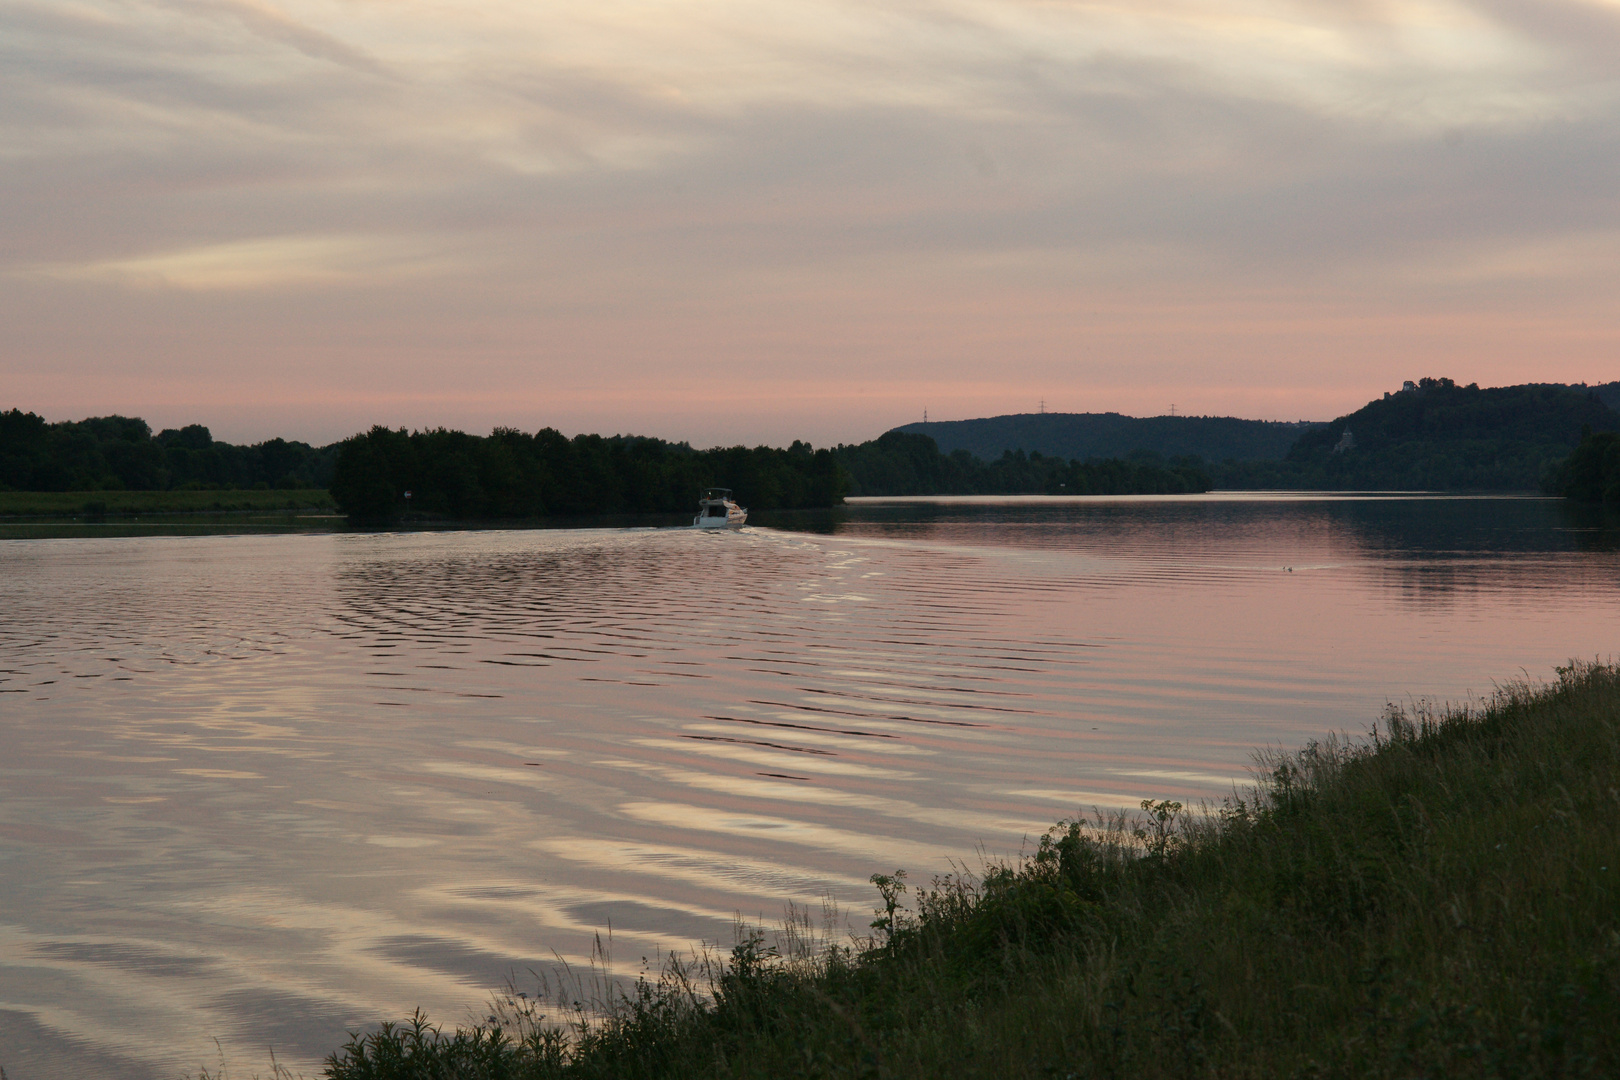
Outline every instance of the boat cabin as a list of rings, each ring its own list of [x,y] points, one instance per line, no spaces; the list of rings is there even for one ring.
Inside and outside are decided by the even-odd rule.
[[[704,489],[700,503],[699,515],[694,519],[694,525],[701,527],[740,527],[746,522],[747,512],[732,499],[732,489],[713,487]]]

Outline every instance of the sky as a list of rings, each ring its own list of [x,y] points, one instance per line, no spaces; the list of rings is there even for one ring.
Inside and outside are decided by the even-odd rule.
[[[61,420],[119,412],[164,428],[200,421],[231,442],[286,436],[323,444],[376,424],[647,434],[699,444],[862,441],[900,423],[1038,410],[1328,419],[1426,374],[1488,385],[1620,378],[1620,0],[589,0],[0,0],[0,403]]]

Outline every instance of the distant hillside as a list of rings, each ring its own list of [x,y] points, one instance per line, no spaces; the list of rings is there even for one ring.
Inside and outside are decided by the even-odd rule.
[[[1210,461],[1282,460],[1302,433],[1321,425],[1216,417],[1168,416],[1137,418],[1111,413],[1014,414],[980,419],[905,424],[892,430],[931,436],[945,455],[962,449],[985,461],[996,461],[1005,451],[1021,451],[1064,459],[1123,458],[1135,451],[1150,451],[1165,458],[1198,457]]]
[[[1547,483],[1550,475],[1581,441],[1583,430],[1600,432],[1620,430],[1620,415],[1603,402],[1595,388],[1537,384],[1482,389],[1476,385],[1459,386],[1449,379],[1424,378],[1411,389],[1389,394],[1325,426],[1303,434],[1283,462],[1226,466],[1212,471],[1221,487],[1422,490],[1533,490]]]
[[[1211,478],[1193,459],[1180,458],[1167,462],[1149,453],[1130,459],[1067,460],[1034,452],[1010,451],[987,463],[962,450],[943,455],[930,436],[891,430],[876,439],[857,445],[839,445],[832,452],[849,483],[849,495],[864,496],[1011,494],[1117,495],[1136,494],[1177,494],[1209,491]]]
[[[1581,440],[1583,429],[1600,432],[1620,430],[1620,381],[1598,385],[1531,384],[1483,389],[1444,378],[1425,378],[1329,423],[1285,423],[1221,417],[1129,417],[1118,414],[1018,414],[970,420],[907,424],[890,432],[929,435],[947,457],[965,453],[990,463],[1011,452],[1067,459],[1133,458],[1140,461],[1180,459],[1204,469],[1218,488],[1442,490],[1533,490],[1544,485]]]
[[[1620,412],[1620,382],[1612,382],[1604,384],[1597,384],[1585,388],[1597,394],[1600,400],[1611,409]],[[1582,389],[1578,385],[1575,389]]]

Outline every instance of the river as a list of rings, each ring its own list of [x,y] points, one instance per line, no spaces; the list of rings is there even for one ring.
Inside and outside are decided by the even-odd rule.
[[[493,988],[588,967],[599,935],[622,973],[699,942],[731,944],[736,920],[776,922],[787,903],[841,906],[834,930],[864,928],[875,896],[867,876],[904,867],[914,879],[1019,853],[1057,819],[1157,798],[1216,801],[1249,780],[1254,749],[1367,730],[1389,701],[1475,699],[1513,677],[1545,678],[1570,657],[1610,657],[1620,630],[1620,558],[1613,536],[1540,499],[1215,494],[1163,499],[875,500],[733,532],[633,529],[102,537],[0,540],[0,1062],[11,1080],[173,1077],[202,1068],[268,1072],[269,1055],[311,1076],[348,1030],[423,1008],[450,1025],[478,1017]]]

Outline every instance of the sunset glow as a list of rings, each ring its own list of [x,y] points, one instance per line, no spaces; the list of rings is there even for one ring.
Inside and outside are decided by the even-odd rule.
[[[694,0],[453,4],[429,0],[16,0],[0,7],[0,402],[61,420],[119,411],[165,427],[198,421],[236,442],[281,435],[325,443],[374,424],[646,433],[698,444],[860,441],[900,423],[1036,409],[1330,418],[1423,374],[1491,384],[1619,379],[1620,211],[1620,5],[1609,0],[1146,0],[1126,2]]]

